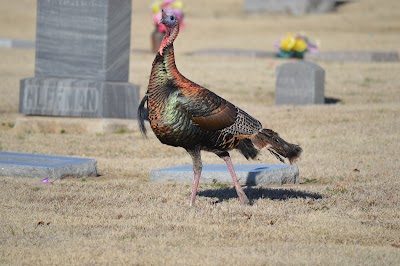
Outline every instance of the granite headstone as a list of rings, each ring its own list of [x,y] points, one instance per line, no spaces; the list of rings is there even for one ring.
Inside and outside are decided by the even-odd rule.
[[[278,66],[277,71],[275,98],[276,104],[291,104],[295,105],[316,104],[323,104],[325,101],[324,93],[325,73],[324,69],[318,65],[310,62],[300,61],[290,62]]]
[[[139,87],[128,82],[129,76],[131,10],[131,0],[38,0],[37,13],[36,51],[35,77],[21,80],[20,85],[20,113],[32,115],[67,116],[117,118],[135,118],[139,97]]]

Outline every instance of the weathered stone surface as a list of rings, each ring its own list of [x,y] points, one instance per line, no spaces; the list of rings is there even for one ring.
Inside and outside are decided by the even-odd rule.
[[[330,12],[335,10],[335,6],[336,0],[244,0],[244,10],[247,12],[257,12],[280,13],[288,13],[294,15],[303,15],[309,13],[319,13]]]
[[[7,176],[35,177],[38,178],[47,178],[56,179],[66,177],[66,176],[81,177],[97,176],[97,164],[96,160],[92,159],[79,158],[71,157],[55,156],[6,152],[0,152],[0,175]]]
[[[275,96],[275,100],[276,104],[292,104],[296,105],[311,104],[322,104],[325,102],[324,93],[325,73],[324,69],[314,63],[301,61],[294,62],[288,62],[277,67],[277,74]]]
[[[299,171],[297,165],[277,165],[255,164],[239,164],[234,166],[240,184],[245,185],[259,186],[276,185],[299,183]],[[192,165],[184,165],[182,166],[151,170],[150,177],[151,181],[161,181],[165,182],[167,181],[186,182],[193,183],[193,170]],[[224,164],[205,164],[203,166],[200,183],[211,183],[215,182],[224,183],[232,183],[231,177],[226,165]]]
[[[38,0],[36,44],[36,56],[35,77],[60,77],[90,79],[105,81],[128,82],[129,73],[130,37],[131,15],[131,0],[98,0],[94,1],[82,0]]]
[[[328,61],[349,62],[396,62],[400,61],[398,52],[394,51],[333,51],[329,52],[328,50],[324,52],[314,53],[305,53],[305,60],[322,61]]]
[[[92,80],[88,80],[61,78],[28,78],[21,80],[20,91],[20,112],[25,114],[36,115],[63,116],[92,117],[117,118],[136,118],[139,94],[139,86],[129,83],[107,82]]]
[[[85,117],[122,118],[136,118],[136,111],[139,99],[139,87],[129,83],[130,32],[131,18],[131,0],[38,0],[37,17],[36,54],[35,77],[21,80],[20,87],[20,112],[29,115],[64,116]]]

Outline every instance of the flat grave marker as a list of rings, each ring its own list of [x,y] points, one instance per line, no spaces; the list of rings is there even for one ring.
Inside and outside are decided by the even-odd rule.
[[[259,12],[276,13],[281,13],[295,15],[299,16],[304,15],[310,13],[324,13],[334,11],[336,7],[336,0],[278,0],[244,0],[244,11],[251,13]]]
[[[202,49],[194,51],[191,54],[195,56],[225,56],[229,57],[234,56],[240,57],[259,58],[276,58],[277,53],[272,51],[253,50],[235,49],[229,49],[218,48],[214,49]]]
[[[304,54],[304,61],[321,61],[344,62],[399,62],[400,58],[397,51],[321,51],[317,53],[308,52]],[[277,51],[272,51],[254,50],[236,49],[213,48],[211,49],[201,49],[193,51],[190,55],[199,56],[219,56],[232,57],[261,58],[282,59],[277,57]]]
[[[62,178],[67,176],[84,177],[97,176],[97,164],[96,160],[92,159],[72,157],[56,156],[10,152],[0,152],[0,176],[13,176],[56,179]]]
[[[7,38],[0,38],[0,48],[13,48],[28,49],[35,48],[35,42],[30,40],[15,39]]]
[[[297,165],[279,165],[257,164],[236,164],[234,167],[239,183],[243,185],[260,186],[291,184],[299,184],[299,171]],[[155,169],[150,172],[150,181],[163,182],[172,181],[193,183],[193,169],[191,164],[190,164],[180,166],[160,169]],[[227,167],[225,164],[204,164],[202,170],[200,182],[203,183],[233,183],[231,176]]]
[[[364,62],[368,63],[369,62],[396,62],[400,61],[398,52],[394,51],[323,51],[325,52],[313,53],[305,53],[304,59],[312,61],[322,61],[343,62]]]

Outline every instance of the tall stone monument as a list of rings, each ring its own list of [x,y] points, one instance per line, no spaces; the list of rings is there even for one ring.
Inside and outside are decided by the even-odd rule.
[[[36,60],[34,77],[22,79],[20,83],[20,112],[29,115],[118,118],[136,118],[136,113],[139,97],[139,86],[129,83],[130,32],[131,24],[131,0],[37,0]]]

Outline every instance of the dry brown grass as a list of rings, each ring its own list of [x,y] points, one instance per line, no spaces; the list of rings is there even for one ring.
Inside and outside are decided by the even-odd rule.
[[[397,265],[400,260],[400,204],[399,199],[400,173],[400,63],[320,63],[326,69],[326,96],[341,99],[339,105],[295,106],[273,106],[275,66],[282,62],[274,59],[191,57],[185,53],[195,49],[220,47],[270,50],[272,41],[288,31],[306,31],[310,36],[320,39],[324,50],[399,50],[400,28],[398,23],[400,2],[396,0],[379,1],[365,0],[343,6],[338,13],[300,17],[270,16],[264,15],[246,16],[240,12],[241,1],[228,0],[187,1],[187,27],[176,42],[177,64],[182,73],[242,107],[289,140],[301,144],[304,149],[303,158],[298,162],[303,185],[269,188],[247,188],[247,193],[254,202],[253,206],[240,206],[233,188],[201,185],[195,208],[188,208],[190,186],[185,184],[156,184],[148,182],[148,173],[153,168],[191,163],[185,151],[161,145],[153,135],[146,141],[136,132],[104,134],[51,134],[16,132],[13,126],[18,115],[19,79],[34,75],[34,50],[0,49],[0,150],[97,158],[101,178],[59,180],[48,186],[39,185],[40,179],[0,177],[0,265],[44,265],[51,264],[96,265],[101,264],[176,265]],[[35,29],[35,1],[19,1],[3,0],[0,5],[0,37],[33,38]],[[148,49],[151,25],[148,13],[148,3],[134,2],[132,49]],[[140,84],[144,94],[153,58],[151,54],[133,53],[131,60],[131,81]],[[219,158],[204,153],[204,163],[219,163]],[[260,160],[267,163],[278,163],[266,153]],[[245,159],[233,152],[234,163],[246,163]]]

